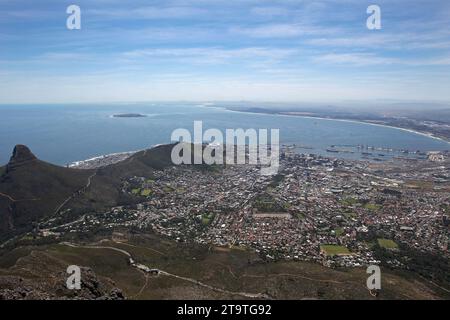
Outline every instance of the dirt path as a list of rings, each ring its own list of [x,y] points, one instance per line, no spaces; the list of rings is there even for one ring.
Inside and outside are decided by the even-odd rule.
[[[15,202],[16,202],[16,200],[10,196],[6,194],[2,193],[0,193],[0,197],[1,196],[8,198],[10,201]]]
[[[420,278],[436,287],[448,293],[450,292],[450,290],[448,290],[448,289],[441,286],[440,286],[432,281],[427,279],[420,275],[419,276]]]
[[[271,298],[267,295],[262,293],[256,293],[238,292],[234,292],[212,286],[191,278],[180,276],[173,274],[160,270],[160,274],[167,276],[169,276],[189,282],[203,287],[217,292],[224,293],[232,295],[246,297],[246,298],[263,299],[269,299]]]
[[[135,298],[139,296],[143,293],[146,288],[147,287],[149,278],[148,274],[144,273],[145,281],[144,285],[143,285],[138,293],[131,297],[131,298]]]
[[[131,247],[143,249],[148,250],[154,252],[163,256],[165,256],[167,255],[162,252],[157,250],[149,247],[145,247],[133,245],[128,243],[117,241],[115,241],[113,240],[114,243]]]
[[[75,192],[65,200],[64,201],[55,211],[53,215],[54,216],[56,216],[63,207],[70,201],[79,195],[83,193],[90,187],[92,179],[97,175],[97,171],[95,171],[92,175],[88,177],[88,180],[86,185],[77,191]]]
[[[132,257],[130,253],[126,251],[115,247],[103,246],[83,246],[74,244],[67,242],[63,242],[59,244],[67,246],[74,248],[78,248],[95,249],[107,249],[116,251],[125,255],[130,258]]]
[[[8,198],[11,202],[15,202],[32,201],[37,201],[42,200],[37,198],[27,199],[21,199],[19,200],[15,199],[11,196],[0,192],[0,196],[2,196]]]
[[[157,270],[159,275],[167,276],[176,278],[214,291],[231,295],[237,296],[241,296],[246,298],[263,299],[271,299],[267,294],[259,293],[235,292],[212,286],[204,283],[198,280],[170,273],[166,271],[158,269],[152,269]],[[121,253],[127,256],[131,260],[129,261],[134,261],[131,254],[124,250],[115,247],[105,246],[82,246],[66,242],[62,242],[61,245],[64,245],[75,248],[100,249],[107,249],[116,251]],[[145,283],[141,290],[141,292],[134,296],[141,294],[147,285],[147,283]],[[142,269],[136,267],[137,264],[132,264],[131,266],[136,268],[142,272]],[[138,264],[142,266],[147,267],[150,271],[150,267]],[[146,281],[148,280],[146,277]]]
[[[320,279],[311,278],[309,277],[296,274],[281,273],[279,274],[271,274],[262,276],[245,274],[241,277],[259,278],[274,277],[294,277],[317,282],[330,283],[337,284],[341,284],[350,283],[348,282],[343,282],[334,280]]]

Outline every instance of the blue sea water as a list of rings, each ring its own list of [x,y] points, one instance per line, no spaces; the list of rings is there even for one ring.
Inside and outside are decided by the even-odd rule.
[[[398,129],[352,122],[274,115],[243,113],[189,103],[138,103],[136,104],[116,104],[102,105],[98,104],[72,105],[0,105],[0,164],[6,164],[15,144],[26,144],[40,159],[61,165],[110,153],[139,150],[163,143],[169,143],[172,131],[178,128],[185,128],[192,131],[194,121],[202,119],[204,129],[216,128],[224,131],[228,128],[280,129],[280,139],[282,143],[312,147],[302,151],[306,153],[328,154],[326,149],[333,145],[368,145],[378,147],[426,151],[437,150],[450,150],[450,144],[436,139]],[[115,118],[111,115],[121,113],[139,113],[149,115],[144,118]],[[329,154],[327,155],[357,158],[361,154]]]

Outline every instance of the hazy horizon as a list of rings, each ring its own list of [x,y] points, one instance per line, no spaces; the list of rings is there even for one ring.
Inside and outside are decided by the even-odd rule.
[[[225,108],[230,107],[240,107],[247,108],[258,107],[276,110],[293,109],[304,110],[302,109],[321,110],[331,108],[336,111],[359,111],[381,111],[385,110],[398,111],[439,111],[444,110],[446,111],[450,109],[450,101],[390,100],[354,100],[338,101],[340,100],[318,102],[316,101],[279,101],[259,100],[261,101],[256,100],[163,100],[119,101],[88,101],[80,102],[74,101],[66,102],[62,101],[24,102],[4,103],[0,102],[0,106],[20,106],[59,105],[64,106],[77,105],[84,106],[95,105],[97,106],[102,105],[106,106],[113,105],[126,105],[130,107],[134,105],[141,105],[145,104],[149,107],[155,106],[159,104],[184,104]],[[373,110],[374,106],[378,109]]]

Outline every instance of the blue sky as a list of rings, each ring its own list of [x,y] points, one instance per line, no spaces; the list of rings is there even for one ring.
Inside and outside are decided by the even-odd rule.
[[[124,0],[0,0],[0,103],[97,102],[184,100],[235,100],[323,102],[377,100],[450,101],[450,1],[444,0],[271,0],[166,0],[162,1]],[[82,14],[82,30],[66,29],[66,8],[72,4],[80,5]],[[382,14],[382,30],[367,30],[367,7],[372,4],[380,5]]]

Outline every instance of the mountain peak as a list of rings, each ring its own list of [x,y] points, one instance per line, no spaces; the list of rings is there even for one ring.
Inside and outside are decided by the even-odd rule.
[[[14,148],[13,153],[8,164],[8,166],[20,165],[21,164],[25,162],[32,161],[37,159],[35,156],[27,146],[23,145],[16,145]]]

